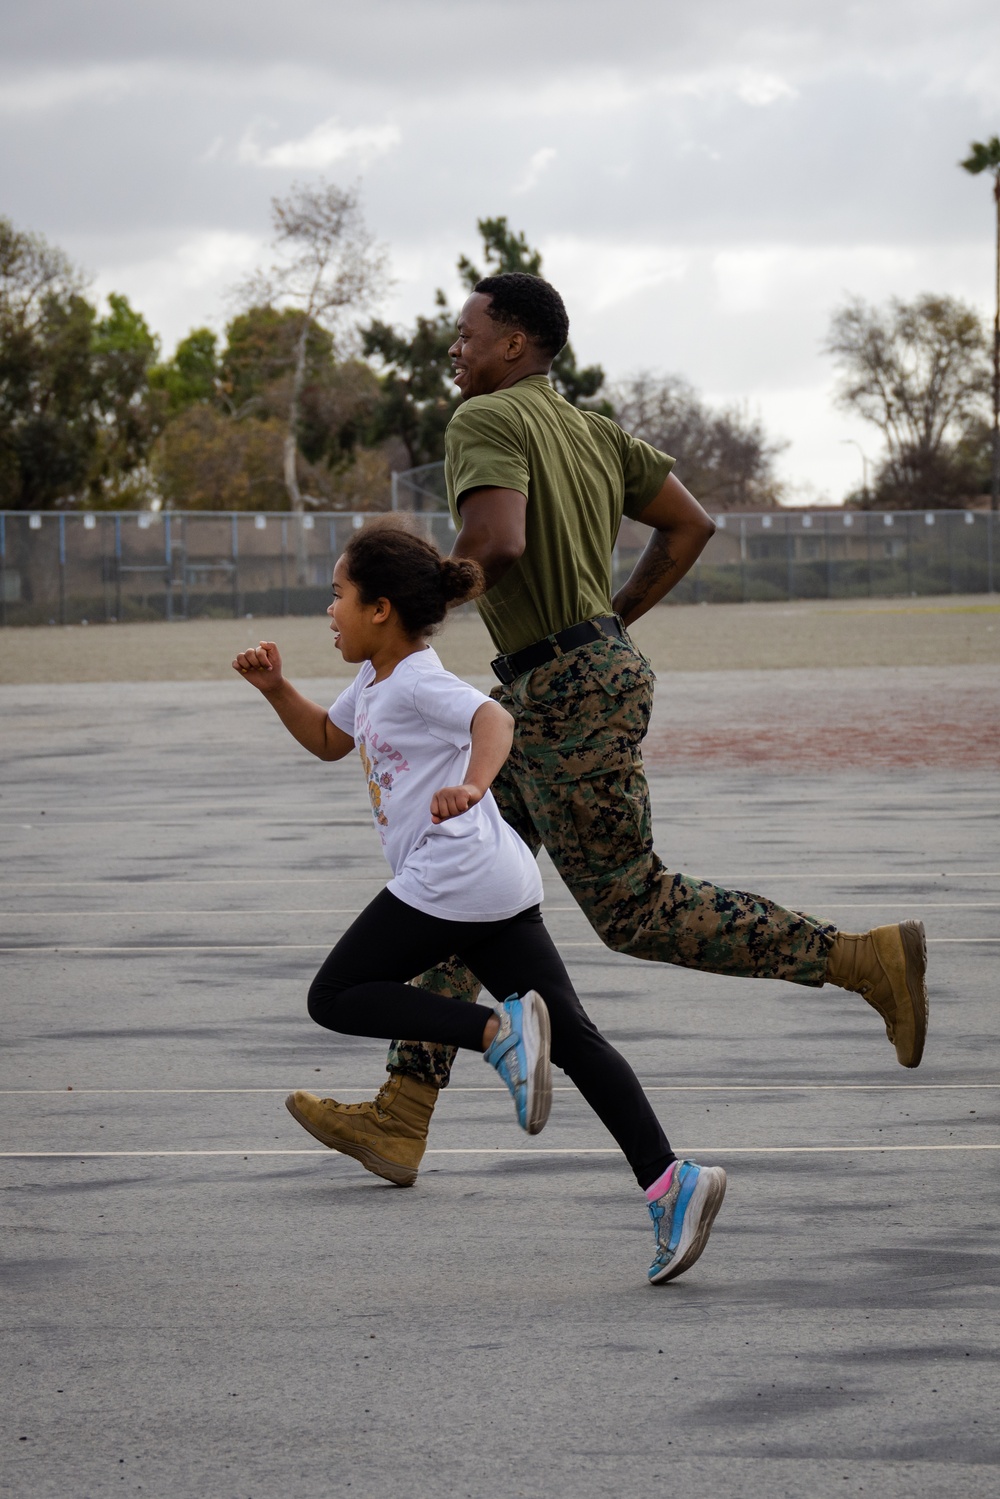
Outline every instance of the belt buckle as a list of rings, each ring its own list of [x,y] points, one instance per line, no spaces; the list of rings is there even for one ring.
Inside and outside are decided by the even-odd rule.
[[[507,656],[499,656],[491,661],[491,669],[502,685],[508,685],[515,680],[515,675],[511,667]]]

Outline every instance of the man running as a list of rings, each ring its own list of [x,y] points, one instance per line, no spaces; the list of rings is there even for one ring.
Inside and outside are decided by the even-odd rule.
[[[535,853],[542,845],[594,929],[609,948],[632,956],[721,974],[786,980],[814,988],[830,983],[859,994],[880,1013],[901,1065],[917,1067],[927,1029],[926,948],[922,924],[908,921],[855,935],[747,892],[728,890],[666,868],[653,850],[649,798],[640,752],[652,705],[653,672],[628,637],[626,628],[663,598],[691,568],[716,528],[700,505],[671,472],[673,461],[599,414],[575,408],[554,391],[547,374],[569,334],[563,299],[548,282],[522,272],[481,279],[463,307],[451,356],[462,401],[445,435],[449,504],[459,532],[453,555],[475,559],[484,570],[487,590],[476,602],[499,653],[492,666],[502,685],[492,694],[516,719],[513,749],[492,787],[503,816]],[[352,1105],[316,1099],[327,1141],[398,1185],[415,1181],[438,1091],[449,1081],[454,1050],[444,1046],[398,1041],[389,1049],[389,1079],[373,1101]],[[650,540],[624,587],[611,597],[612,552],[623,514],[651,528]],[[469,971],[454,961],[418,980],[434,992],[474,1000],[478,986]]]

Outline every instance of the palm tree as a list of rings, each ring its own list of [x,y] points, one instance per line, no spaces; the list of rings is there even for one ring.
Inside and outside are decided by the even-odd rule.
[[[996,305],[994,322],[993,377],[992,393],[993,403],[991,508],[995,513],[1000,507],[1000,137],[994,135],[986,143],[972,142],[970,156],[960,164],[969,173],[976,175],[984,171],[992,172],[994,179],[994,194],[997,210],[996,287]]]

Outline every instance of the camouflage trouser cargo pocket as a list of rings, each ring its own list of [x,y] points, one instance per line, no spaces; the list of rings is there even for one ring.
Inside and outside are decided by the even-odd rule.
[[[559,840],[559,872],[572,890],[593,895],[607,886],[641,897],[646,883],[645,859],[652,853],[651,817],[645,776],[640,768],[594,777],[579,781],[563,804],[568,816],[563,820]]]
[[[626,641],[602,640],[551,662],[492,694],[516,718],[514,749],[495,784],[495,795],[503,815],[535,851],[541,843],[597,934],[611,949],[639,958],[730,975],[778,978],[812,986],[822,985],[835,927],[747,892],[729,890],[666,868],[653,849],[648,789],[639,750],[648,725],[653,677],[647,663]],[[388,1069],[406,1071],[442,1086],[447,1081],[454,1052],[424,1043],[394,1042]],[[461,965],[451,964],[421,977],[421,985],[471,1001],[479,985]]]

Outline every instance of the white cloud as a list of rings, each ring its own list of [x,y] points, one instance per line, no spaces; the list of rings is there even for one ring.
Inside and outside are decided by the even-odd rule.
[[[243,135],[237,151],[238,160],[242,163],[259,167],[310,170],[322,170],[343,159],[355,156],[363,167],[374,158],[389,151],[401,141],[401,132],[392,122],[377,126],[344,127],[334,116],[316,126],[304,136],[267,147],[259,145],[254,127],[250,127]]]
[[[785,80],[774,75],[760,74],[748,74],[739,84],[736,91],[739,98],[746,104],[757,107],[765,107],[781,100],[793,100],[799,97],[798,91]]]
[[[657,91],[667,96],[717,102],[723,102],[735,97],[745,104],[755,107],[765,107],[780,101],[793,101],[800,97],[799,90],[786,79],[774,73],[756,71],[721,62],[710,69],[692,71],[664,72],[658,81]]]
[[[531,156],[525,172],[522,177],[512,190],[516,194],[523,194],[531,191],[538,183],[548,167],[557,156],[557,150],[553,147],[547,146],[538,150]]]

